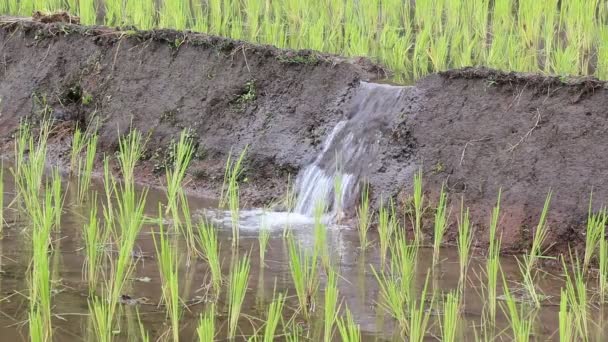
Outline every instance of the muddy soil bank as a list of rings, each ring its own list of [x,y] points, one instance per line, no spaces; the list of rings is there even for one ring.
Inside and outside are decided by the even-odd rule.
[[[98,123],[102,151],[109,154],[117,150],[117,137],[134,127],[150,134],[144,165],[139,170],[140,181],[160,184],[172,141],[186,127],[199,145],[195,162],[189,170],[190,188],[205,194],[217,194],[221,185],[226,158],[231,151],[239,152],[248,146],[242,195],[248,205],[267,205],[282,198],[290,178],[315,158],[325,137],[347,113],[349,100],[360,81],[383,78],[384,70],[363,59],[348,59],[308,52],[293,52],[197,34],[162,30],[142,32],[61,24],[44,24],[4,18],[0,20],[0,137],[9,152],[13,134],[21,118],[28,116],[34,120],[49,112],[66,128],[54,137],[52,158],[65,165],[68,161],[69,133],[73,125]],[[581,243],[592,188],[597,208],[607,200],[608,92],[604,83],[591,79],[569,79],[497,72],[483,69],[466,69],[429,76],[408,89],[400,110],[382,135],[379,153],[368,178],[377,204],[381,194],[403,199],[410,193],[413,172],[422,166],[428,198],[435,198],[444,183],[457,212],[461,195],[472,211],[480,246],[486,242],[485,231],[498,191],[502,188],[502,214],[503,244],[512,251],[527,248],[548,191],[554,192],[549,221],[555,248]],[[451,225],[450,238],[454,237],[456,226]]]

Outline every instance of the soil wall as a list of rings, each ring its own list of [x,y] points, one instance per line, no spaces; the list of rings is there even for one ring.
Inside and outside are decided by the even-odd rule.
[[[0,132],[7,153],[20,119],[26,116],[35,119],[50,112],[68,132],[76,124],[98,123],[102,152],[110,154],[117,150],[117,137],[135,127],[149,134],[145,164],[138,170],[142,182],[159,183],[171,141],[185,128],[191,129],[192,136],[199,144],[196,159],[189,171],[190,188],[206,194],[216,194],[221,186],[226,158],[231,150],[237,153],[248,146],[242,197],[251,205],[267,205],[283,196],[288,182],[319,153],[323,139],[345,114],[344,105],[360,81],[384,77],[384,70],[363,59],[347,59],[305,51],[294,52],[197,34],[162,30],[142,32],[61,24],[45,24],[2,17],[0,24]],[[508,73],[479,69],[465,69],[432,75],[416,83],[407,96],[402,115],[397,115],[385,133],[370,182],[376,204],[380,194],[405,199],[410,192],[413,172],[422,167],[428,199],[436,197],[443,183],[450,194],[455,215],[462,195],[471,208],[480,246],[484,244],[490,209],[502,187],[502,228],[504,245],[514,251],[527,248],[548,190],[554,191],[549,221],[556,248],[581,241],[591,190],[597,207],[605,202],[608,195],[608,92],[604,83],[591,79],[568,79]],[[67,163],[70,135],[57,134],[54,138],[53,158]],[[449,230],[452,238],[456,231],[454,223]]]

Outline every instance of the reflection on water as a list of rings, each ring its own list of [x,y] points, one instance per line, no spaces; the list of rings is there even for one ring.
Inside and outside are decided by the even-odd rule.
[[[241,319],[239,335],[251,335],[254,331],[251,322],[257,323],[264,318],[275,291],[288,293],[285,317],[291,317],[297,302],[287,261],[288,255],[284,238],[284,230],[289,229],[304,247],[313,247],[313,219],[300,215],[264,212],[260,210],[241,211],[241,239],[237,252],[230,248],[232,235],[227,215],[215,209],[217,201],[191,197],[189,202],[193,213],[202,213],[215,220],[221,242],[221,256],[224,275],[229,273],[230,259],[250,252],[252,263],[248,289],[243,309],[245,319]],[[55,252],[50,255],[52,268],[55,341],[94,340],[88,317],[87,286],[83,279],[84,251],[81,230],[87,219],[90,207],[72,205],[73,187],[68,186],[65,210],[60,231],[54,234]],[[379,289],[371,268],[378,269],[380,261],[377,250],[373,247],[363,253],[359,247],[357,232],[352,226],[330,226],[327,241],[332,259],[340,273],[339,290],[342,298],[342,307],[348,307],[361,327],[364,340],[401,340],[392,320],[376,307]],[[30,260],[30,246],[25,217],[8,208],[6,214],[9,224],[0,243],[0,265],[2,273],[0,280],[0,335],[3,340],[27,340],[27,270]],[[131,286],[126,294],[139,302],[137,306],[126,306],[116,337],[119,341],[138,340],[139,332],[136,316],[137,309],[146,328],[154,340],[166,332],[165,314],[159,305],[161,286],[152,235],[157,228],[149,224],[141,232],[136,246],[137,265]],[[188,257],[184,240],[177,234],[171,234],[181,252],[181,297],[188,306],[184,312],[181,335],[184,341],[193,340],[200,313],[208,306],[206,295],[209,281],[207,265],[202,259]],[[539,286],[549,298],[535,316],[534,337],[540,340],[557,340],[559,292],[563,282],[560,277],[545,273],[539,281]],[[469,274],[470,285],[466,287],[460,340],[475,340],[475,326],[478,331],[484,302],[480,299],[481,285],[484,281],[483,260],[473,258]],[[439,293],[457,288],[459,274],[456,249],[447,248],[442,251],[442,261],[432,272],[432,287]],[[416,287],[421,288],[431,265],[432,253],[430,249],[421,249],[416,274]],[[260,226],[269,227],[271,234],[264,266],[259,263],[258,231]],[[146,214],[151,217],[157,217],[158,203],[164,201],[165,195],[163,191],[153,189],[148,192]],[[311,329],[312,340],[319,340],[322,333],[322,290],[316,301],[316,310]],[[519,270],[513,258],[507,257],[501,260],[502,268],[515,289]],[[593,321],[594,339],[602,340],[605,336],[599,308],[592,307],[590,311]],[[499,311],[496,329],[498,340],[510,340],[508,321]],[[217,326],[226,330],[226,300],[222,295],[218,300]],[[14,195],[14,188],[7,172],[5,183],[5,203],[9,204]],[[440,335],[439,316],[434,314],[428,338]],[[103,191],[97,182],[93,187],[93,191]],[[321,290],[325,282],[322,274]],[[370,239],[378,240],[373,233]]]

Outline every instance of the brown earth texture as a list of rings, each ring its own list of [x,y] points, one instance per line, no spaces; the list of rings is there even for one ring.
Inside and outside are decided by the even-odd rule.
[[[0,17],[0,135],[3,157],[10,158],[14,134],[21,120],[27,118],[33,122],[50,113],[56,120],[49,161],[65,166],[69,162],[70,136],[76,126],[96,125],[100,136],[100,157],[116,153],[118,137],[135,128],[147,133],[146,159],[137,171],[140,182],[161,186],[171,142],[186,128],[198,144],[196,157],[188,172],[188,190],[208,196],[218,196],[228,155],[247,149],[241,193],[246,206],[268,206],[283,197],[291,180],[320,153],[324,139],[338,122],[349,115],[348,103],[362,81],[380,80],[387,75],[384,69],[362,58],[350,59],[307,51],[289,51],[199,34],[166,30],[136,31],[43,22]],[[406,207],[414,172],[422,167],[426,197],[434,202],[443,184],[449,195],[454,219],[459,212],[461,197],[470,208],[479,246],[485,246],[490,213],[502,188],[500,227],[505,251],[517,252],[528,248],[548,191],[553,192],[548,221],[551,234],[549,241],[554,252],[583,243],[590,196],[593,191],[593,211],[605,204],[608,196],[608,91],[605,83],[591,78],[564,78],[469,68],[431,75],[413,84],[398,104],[397,112],[383,128],[376,157],[366,177],[373,195],[373,204],[377,208],[380,198],[392,197]],[[447,237],[453,241],[458,226],[453,218]],[[432,204],[427,215],[432,219]]]

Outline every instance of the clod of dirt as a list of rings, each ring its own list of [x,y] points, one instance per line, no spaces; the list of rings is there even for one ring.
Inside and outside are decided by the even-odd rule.
[[[74,24],[79,24],[81,19],[77,16],[71,16],[68,12],[62,11],[50,13],[39,11],[35,11],[32,15],[32,19],[39,22],[44,23],[55,23],[60,22]]]

